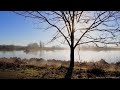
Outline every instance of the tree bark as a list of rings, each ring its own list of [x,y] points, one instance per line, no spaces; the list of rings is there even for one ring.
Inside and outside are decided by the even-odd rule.
[[[70,47],[70,67],[74,67],[74,48],[72,47]]]
[[[74,14],[75,14],[73,10],[72,24],[71,38],[70,52],[70,65],[67,72],[65,76],[66,79],[71,79],[74,65]]]
[[[74,65],[74,48],[72,47],[70,47],[70,65],[65,76],[65,79],[71,79],[72,78],[72,74]]]

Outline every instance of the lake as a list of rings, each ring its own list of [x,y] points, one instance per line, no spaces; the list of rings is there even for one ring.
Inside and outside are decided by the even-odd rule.
[[[70,51],[68,50],[58,50],[50,51],[43,50],[39,51],[29,52],[27,53],[23,51],[0,51],[0,58],[3,57],[8,57],[6,58],[15,57],[20,57],[21,59],[28,58],[26,59],[35,58],[42,58],[47,60],[49,59],[64,60],[69,60],[70,55]],[[103,59],[109,63],[112,63],[120,61],[120,51],[79,51],[79,55],[77,50],[76,49],[75,54],[75,61],[98,61],[102,59]]]

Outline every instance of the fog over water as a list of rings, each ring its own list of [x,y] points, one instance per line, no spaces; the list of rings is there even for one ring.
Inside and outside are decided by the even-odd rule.
[[[68,50],[58,50],[48,51],[44,50],[36,51],[29,52],[25,52],[21,50],[22,51],[0,51],[0,58],[3,57],[8,57],[6,58],[14,57],[18,57],[22,59],[27,58],[27,59],[34,58],[42,58],[47,60],[49,59],[64,60],[69,60],[70,56],[70,51]],[[98,61],[102,59],[103,59],[109,63],[116,62],[120,61],[120,53],[119,49],[118,51],[113,50],[115,51],[111,50],[107,51],[89,51],[85,50],[85,51],[82,50],[78,52],[78,50],[75,50],[75,61]]]

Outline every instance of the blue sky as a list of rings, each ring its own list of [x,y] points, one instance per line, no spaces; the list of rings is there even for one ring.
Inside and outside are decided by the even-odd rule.
[[[25,17],[18,15],[11,11],[0,11],[0,45],[3,44],[7,44],[22,45],[26,45],[32,42],[37,42],[38,44],[40,40],[46,43],[50,40],[50,38],[53,34],[53,33],[49,31],[45,31],[37,29],[36,28],[36,27],[31,19],[26,19]]]
[[[39,41],[43,41],[45,44],[51,40],[54,34],[55,30],[54,31],[52,27],[52,30],[47,30],[45,31],[40,29],[36,29],[37,27],[38,26],[34,24],[35,22],[35,21],[29,18],[26,18],[15,13],[11,11],[0,11],[0,45],[4,44],[11,45],[11,44],[18,45],[29,45],[27,44],[37,42],[39,45]],[[59,43],[59,42],[55,42],[48,45],[49,46],[53,45],[66,46],[64,45]],[[41,24],[42,26],[46,26],[46,24]],[[94,33],[91,35],[95,34],[95,36],[99,33]],[[78,36],[77,34],[76,36]],[[61,41],[60,39],[59,41]]]

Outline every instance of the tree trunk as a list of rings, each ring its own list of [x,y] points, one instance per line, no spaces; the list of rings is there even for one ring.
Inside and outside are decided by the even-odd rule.
[[[71,79],[74,65],[74,11],[73,11],[72,24],[72,30],[71,35],[71,39],[70,52],[70,65],[67,72],[65,76],[66,79]]]
[[[65,76],[65,79],[71,79],[72,78],[72,74],[74,65],[74,48],[72,47],[70,47],[70,65]]]
[[[72,47],[70,47],[70,67],[72,67],[73,69],[74,65],[74,48]]]

